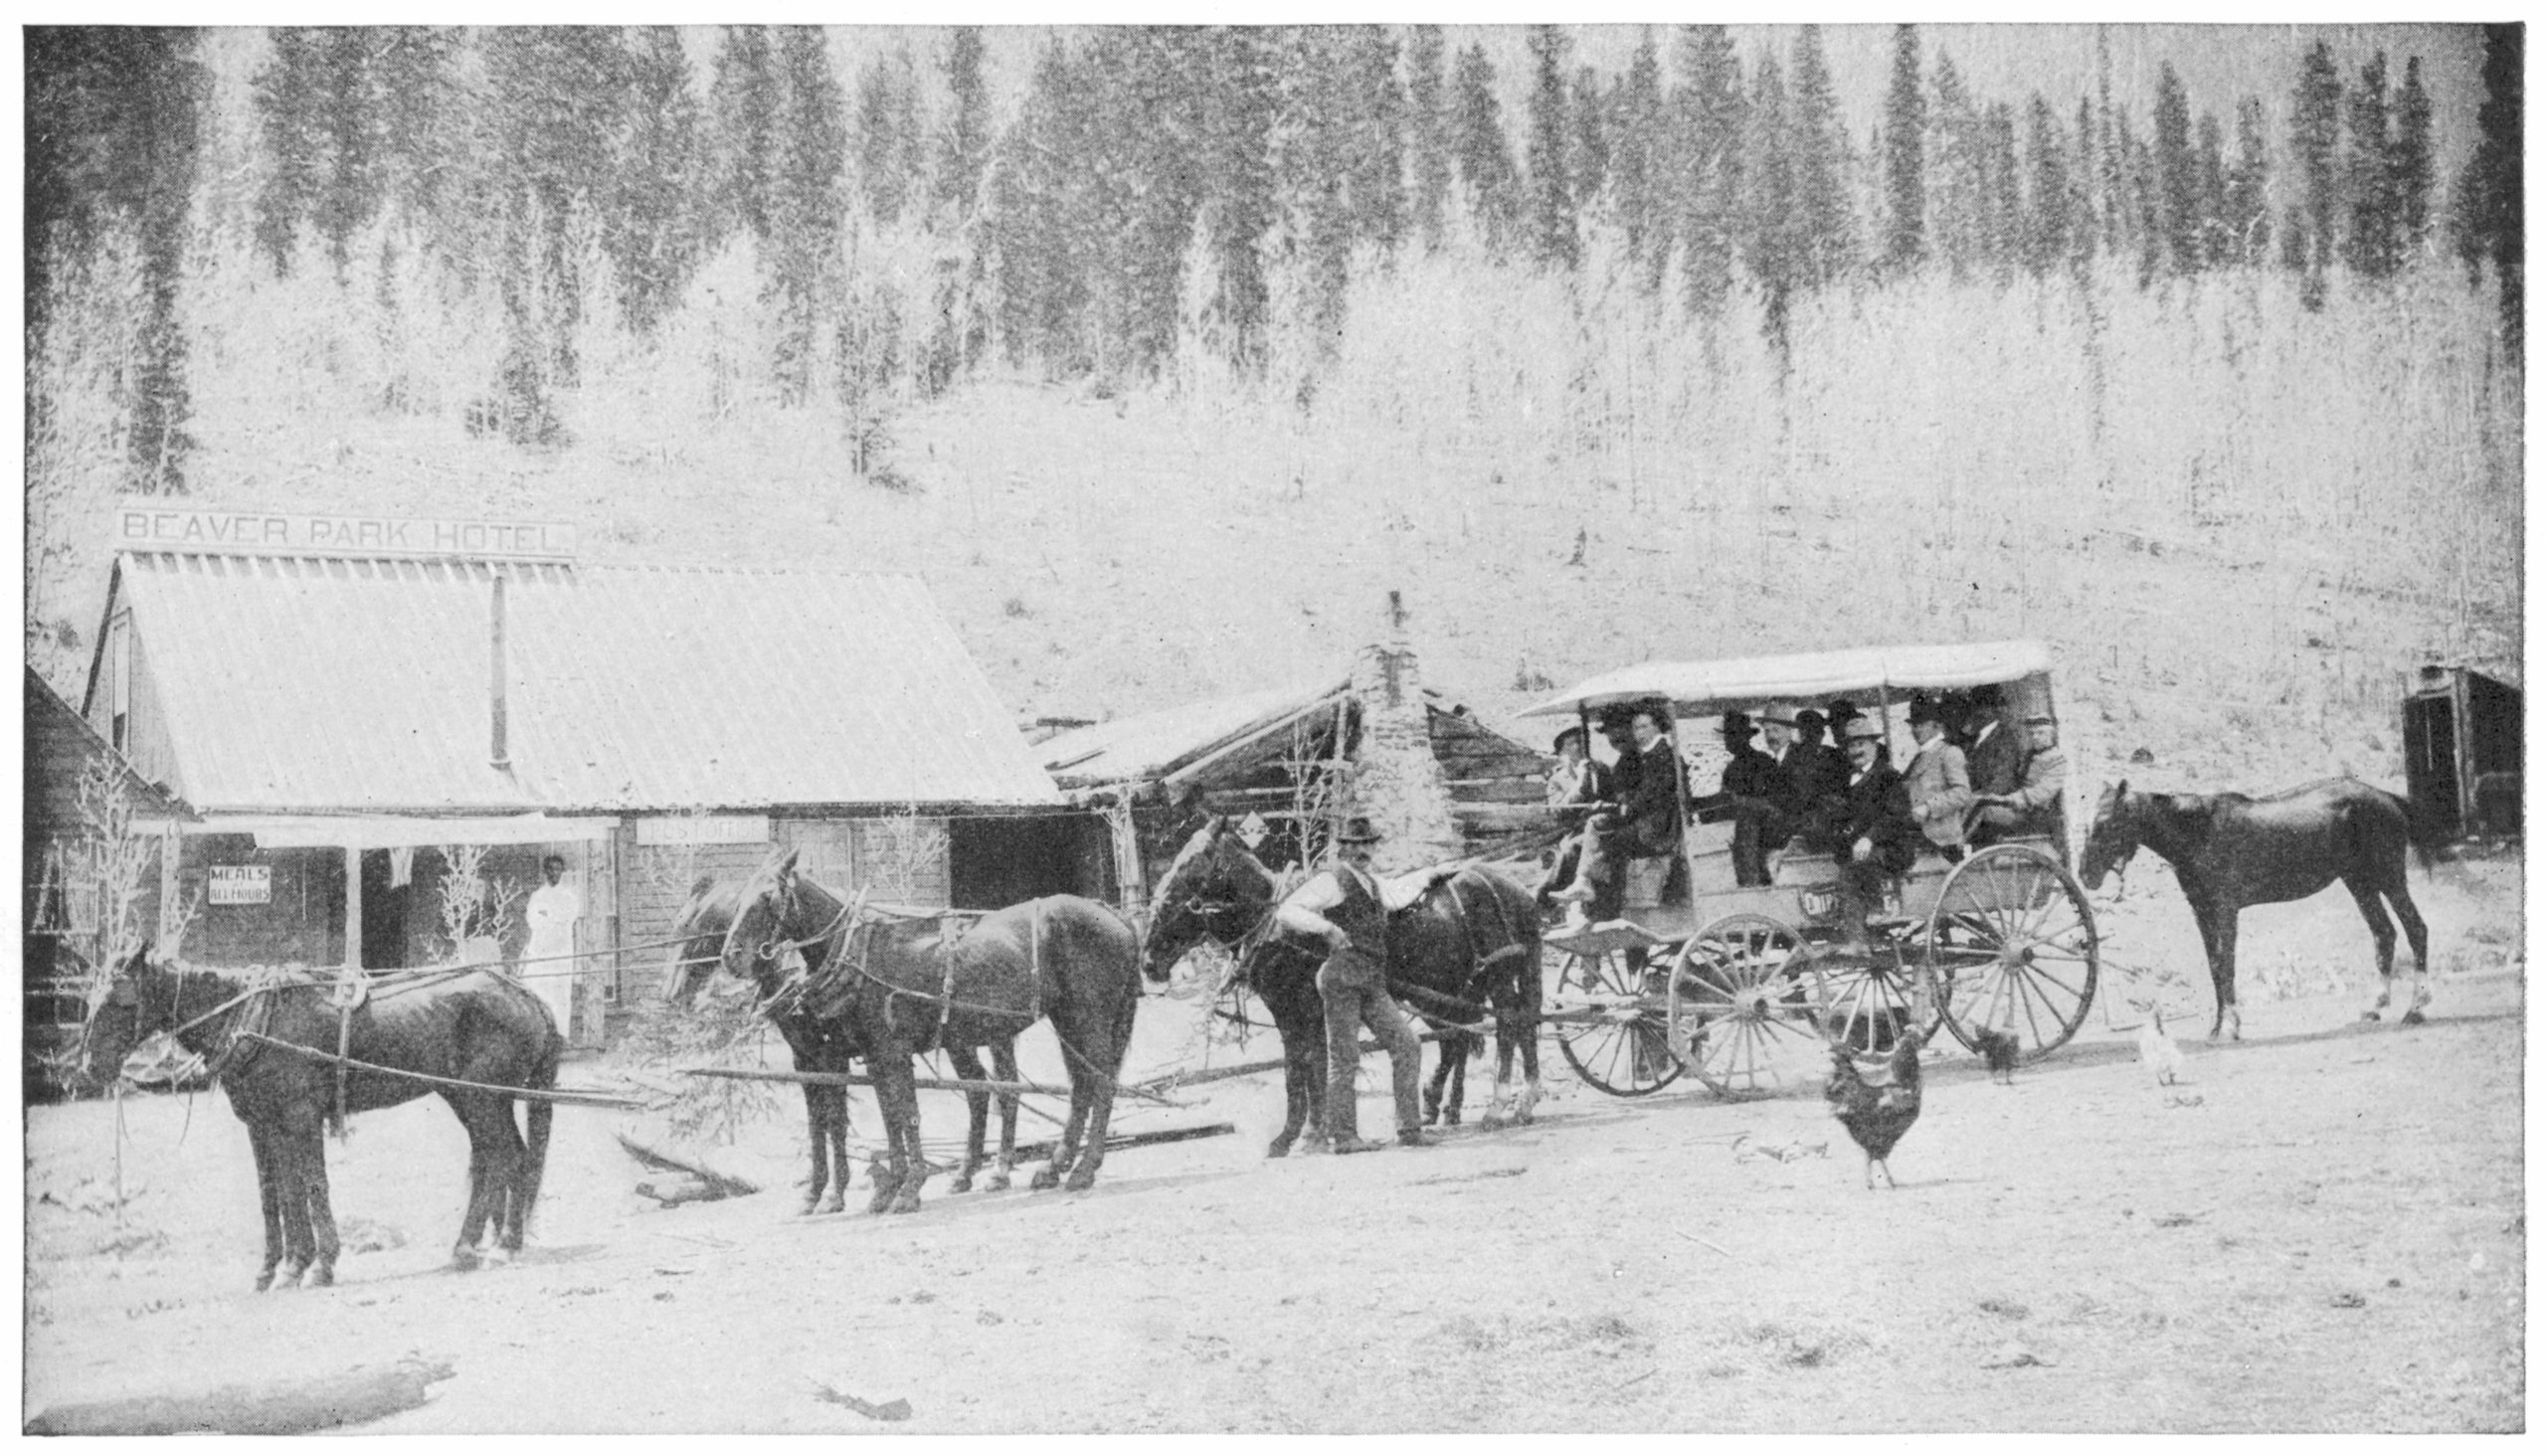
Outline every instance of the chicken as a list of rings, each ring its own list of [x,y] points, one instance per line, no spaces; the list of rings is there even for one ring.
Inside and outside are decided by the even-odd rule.
[[[2183,1070],[2184,1058],[2180,1048],[2164,1030],[2161,1011],[2152,1000],[2143,1006],[2148,1018],[2139,1028],[2137,1038],[2139,1057],[2160,1086],[2174,1085]]]
[[[1833,1070],[1824,1089],[1832,1112],[1866,1155],[1866,1183],[1871,1189],[1874,1168],[1882,1164],[1887,1185],[1897,1187],[1888,1167],[1888,1155],[1919,1116],[1921,1091],[1919,1056],[1924,1037],[1916,1029],[1906,1030],[1890,1055],[1888,1080],[1879,1085],[1867,1081],[1844,1046],[1833,1050]]]
[[[1993,1077],[2008,1085],[2012,1085],[2012,1076],[2021,1055],[2021,1043],[2011,1033],[1981,1026],[1974,1031],[1973,1040]]]

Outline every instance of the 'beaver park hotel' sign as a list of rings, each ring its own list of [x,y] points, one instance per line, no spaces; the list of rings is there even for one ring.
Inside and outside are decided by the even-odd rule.
[[[114,508],[114,541],[118,550],[253,554],[332,555],[533,561],[571,561],[575,555],[576,527],[566,523],[490,518],[412,519],[377,516],[170,508],[159,502],[128,500]]]

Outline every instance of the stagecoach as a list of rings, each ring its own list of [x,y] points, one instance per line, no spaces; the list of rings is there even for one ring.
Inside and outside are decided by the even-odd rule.
[[[2076,1034],[2094,996],[2099,952],[2092,914],[2059,835],[1998,842],[1951,863],[1929,851],[1891,884],[1882,914],[1871,917],[1868,954],[1841,953],[1837,866],[1828,855],[1790,852],[1774,857],[1770,884],[1736,885],[1728,823],[1694,822],[1684,835],[1687,892],[1666,903],[1667,864],[1643,863],[1628,874],[1629,897],[1619,918],[1546,935],[1553,979],[1548,1017],[1565,1058],[1586,1082],[1616,1096],[1648,1095],[1690,1072],[1721,1097],[1765,1097],[1816,1084],[1828,1073],[1834,1043],[1862,1056],[1882,1055],[1902,1028],[1923,1016],[1931,1038],[1939,1022],[1963,1046],[1977,1047],[1983,1027],[2012,1035],[2026,1060],[2046,1055]],[[1882,718],[1897,763],[1907,763],[1909,738],[1902,726],[1910,694],[1998,686],[2008,732],[2028,714],[2052,712],[2051,659],[2037,641],[1871,648],[1745,659],[1646,663],[1601,674],[1524,711],[1523,716],[1576,716],[1588,732],[1593,716],[1613,704],[1668,703],[1684,746],[1723,713],[1779,701],[1847,700]]]

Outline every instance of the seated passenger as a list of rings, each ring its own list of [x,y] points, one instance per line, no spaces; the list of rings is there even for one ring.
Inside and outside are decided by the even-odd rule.
[[[1975,846],[2013,836],[2037,834],[2050,836],[2059,844],[2064,862],[2068,855],[2065,812],[2066,758],[2059,744],[2056,719],[2046,712],[2026,717],[2027,752],[2018,782],[2012,791],[1976,794],[1977,815],[1971,838]]]
[[[1919,828],[1911,814],[1908,791],[1900,774],[1883,761],[1884,731],[1878,718],[1863,714],[1849,721],[1845,729],[1850,775],[1838,804],[1840,816],[1834,827],[1839,844],[1842,954],[1862,954],[1866,948],[1865,917],[1880,905],[1888,880],[1908,871],[1915,859]]]
[[[1556,899],[1587,903],[1593,920],[1615,918],[1621,908],[1627,859],[1670,855],[1675,861],[1682,842],[1685,796],[1678,755],[1667,731],[1665,712],[1657,706],[1638,705],[1627,718],[1634,749],[1620,758],[1618,808],[1596,813],[1586,827],[1583,855],[1572,882],[1554,893]]]
[[[1923,695],[1912,698],[1909,711],[1909,724],[1918,746],[1904,776],[1913,818],[1927,840],[1949,861],[1962,859],[1966,816],[1972,808],[1973,796],[1963,752],[1944,736],[1944,710],[1936,701]]]
[[[1766,885],[1771,881],[1765,859],[1770,847],[1781,846],[1788,835],[1781,770],[1776,758],[1750,745],[1754,730],[1749,715],[1737,711],[1725,713],[1720,730],[1729,759],[1723,772],[1716,801],[1733,819],[1732,857],[1736,886]]]
[[[2020,784],[2025,752],[2020,736],[2010,731],[2003,721],[2001,692],[1994,684],[1972,688],[1966,699],[1966,740],[1963,745],[1974,796],[2002,795],[2013,792]]]

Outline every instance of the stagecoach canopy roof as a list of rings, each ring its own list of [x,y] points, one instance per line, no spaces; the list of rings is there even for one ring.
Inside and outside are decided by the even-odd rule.
[[[1984,643],[1884,646],[1771,656],[1694,661],[1654,661],[1604,672],[1524,710],[1521,717],[1566,715],[1633,701],[1663,699],[1684,715],[1743,708],[1778,699],[1814,699],[1882,691],[1947,690],[2015,681],[2051,670],[2048,649],[2039,641],[2021,639]]]
[[[119,559],[106,621],[129,622],[135,763],[209,815],[497,815],[827,807],[1057,807],[1063,802],[987,678],[916,577],[898,575],[677,567],[229,557],[136,553]],[[507,583],[501,653],[508,764],[491,764],[493,572]],[[102,639],[87,716],[99,722],[112,659]]]

